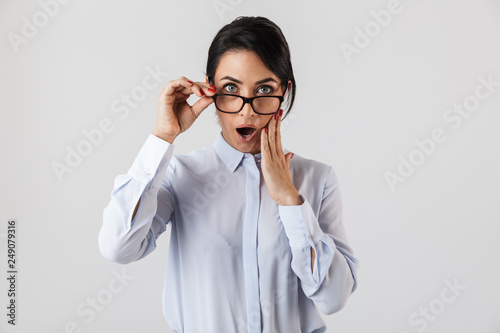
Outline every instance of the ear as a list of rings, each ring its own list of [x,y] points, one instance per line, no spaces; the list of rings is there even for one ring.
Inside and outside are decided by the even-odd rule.
[[[292,86],[292,83],[290,79],[288,82],[287,92],[286,90],[285,98],[286,97],[288,96]]]

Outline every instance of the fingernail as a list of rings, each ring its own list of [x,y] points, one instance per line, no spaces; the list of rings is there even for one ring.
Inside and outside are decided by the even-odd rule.
[[[202,96],[205,96],[205,94],[203,90],[201,89],[200,88],[200,92]]]
[[[210,87],[214,90],[216,90],[216,87],[214,85],[210,84]]]
[[[280,118],[282,116],[283,112],[283,111],[281,108],[279,112]]]
[[[208,88],[208,91],[214,93],[216,92],[216,90],[211,88]]]
[[[292,159],[294,157],[294,153],[292,153],[291,156]]]
[[[186,81],[189,82],[191,84],[193,84],[193,82],[189,80]]]
[[[264,128],[265,133],[267,134],[268,132],[267,126],[266,128]]]
[[[278,113],[275,113],[274,115],[274,119],[277,120],[278,118]]]

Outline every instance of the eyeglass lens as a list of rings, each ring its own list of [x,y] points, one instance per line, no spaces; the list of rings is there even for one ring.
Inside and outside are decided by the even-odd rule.
[[[275,113],[279,109],[280,105],[280,99],[277,97],[258,97],[253,100],[252,105],[255,111],[261,113]],[[241,109],[244,102],[242,98],[235,96],[219,95],[216,100],[216,104],[218,108],[222,111],[229,112],[237,112]]]

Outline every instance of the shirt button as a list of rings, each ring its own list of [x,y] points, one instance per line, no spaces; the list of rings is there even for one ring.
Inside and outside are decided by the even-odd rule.
[[[147,175],[146,176],[149,178],[150,178],[151,174],[149,172],[145,174]]]
[[[309,235],[307,236],[310,241],[312,239],[311,235]]]

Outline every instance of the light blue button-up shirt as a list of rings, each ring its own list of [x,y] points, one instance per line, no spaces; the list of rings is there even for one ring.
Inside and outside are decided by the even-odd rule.
[[[220,134],[213,145],[184,155],[173,155],[174,146],[150,134],[127,174],[117,176],[110,201],[103,214],[103,223],[99,236],[99,246],[103,256],[112,261],[124,264],[143,258],[156,248],[156,240],[170,224],[171,232],[163,295],[164,316],[174,333],[234,333],[238,332],[295,333],[326,332],[326,327],[319,313],[330,314],[340,310],[356,287],[356,274],[358,263],[347,241],[342,220],[342,205],[337,178],[332,167],[295,155],[291,162],[291,178],[304,202],[298,206],[279,206],[269,195],[260,166],[260,154],[254,155],[240,152],[229,145]],[[140,204],[133,220],[132,215],[140,197]],[[311,264],[311,247],[315,252],[315,261]]]

